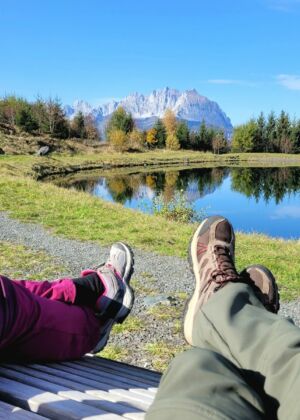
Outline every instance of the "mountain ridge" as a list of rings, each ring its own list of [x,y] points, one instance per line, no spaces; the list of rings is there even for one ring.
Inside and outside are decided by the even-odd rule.
[[[189,127],[196,130],[204,120],[208,126],[222,129],[230,135],[233,128],[230,119],[220,107],[217,102],[211,100],[206,97],[199,94],[196,89],[182,91],[167,87],[162,89],[154,90],[148,95],[146,95],[135,92],[118,101],[112,100],[98,107],[94,107],[86,101],[80,100],[75,101],[73,106],[66,105],[65,110],[67,117],[71,119],[80,111],[85,115],[91,114],[95,119],[98,126],[101,131],[103,130],[112,113],[121,105],[126,111],[131,113],[137,125],[140,129],[150,128],[158,118],[162,118],[167,108],[171,109],[179,120],[186,121]]]

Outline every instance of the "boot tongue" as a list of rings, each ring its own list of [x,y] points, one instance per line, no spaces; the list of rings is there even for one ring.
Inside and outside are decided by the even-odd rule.
[[[223,221],[219,222],[216,227],[215,234],[216,239],[220,241],[227,242],[228,244],[228,238],[231,238],[232,236],[232,230],[230,224],[225,220]]]
[[[219,268],[218,272],[216,272],[215,277],[215,278],[217,282],[230,281],[237,279],[239,277],[237,272],[234,266],[231,255],[230,256],[230,251],[228,247],[220,246],[216,245],[218,246],[215,246],[215,252],[217,257],[217,261]]]

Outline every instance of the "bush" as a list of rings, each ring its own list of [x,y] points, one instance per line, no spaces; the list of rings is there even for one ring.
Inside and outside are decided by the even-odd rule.
[[[128,138],[124,131],[120,130],[111,130],[108,135],[108,139],[110,144],[116,151],[123,152],[127,150],[128,150]]]
[[[183,191],[175,192],[173,199],[167,202],[164,199],[163,195],[161,194],[154,198],[152,205],[152,210],[155,215],[160,215],[164,217],[169,220],[186,223],[191,222],[197,222],[205,218],[205,212],[203,209],[199,211],[195,210],[191,204],[187,201]]]

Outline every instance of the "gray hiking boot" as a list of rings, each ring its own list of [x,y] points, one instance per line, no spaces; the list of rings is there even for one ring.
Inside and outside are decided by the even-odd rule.
[[[234,261],[235,235],[232,227],[228,220],[220,216],[213,216],[204,220],[198,227],[191,240],[189,247],[189,260],[192,271],[195,277],[195,289],[193,294],[187,303],[184,318],[184,335],[187,342],[192,345],[192,334],[195,316],[203,304],[207,302],[210,296],[229,282],[240,281],[240,277],[235,268]]]
[[[133,306],[134,300],[134,293],[132,288],[130,287],[129,282],[134,270],[134,259],[132,251],[129,246],[121,242],[117,242],[112,245],[109,257],[106,263],[97,269],[97,273],[104,286],[104,292],[98,299],[96,303],[96,314],[103,322],[101,329],[101,335],[98,343],[92,353],[98,352],[104,348],[108,340],[111,329],[115,323],[122,323],[128,316]]]
[[[274,277],[270,270],[265,267],[261,265],[252,265],[245,268],[240,274],[245,282],[251,284],[254,289],[254,291],[259,299],[263,304],[268,311],[275,313],[279,312],[280,305],[279,301],[280,299],[277,285]]]

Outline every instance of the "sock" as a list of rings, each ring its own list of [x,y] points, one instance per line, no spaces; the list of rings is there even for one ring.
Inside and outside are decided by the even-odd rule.
[[[96,272],[86,275],[86,276],[73,279],[72,280],[75,285],[76,289],[76,296],[74,304],[81,306],[89,306],[93,307],[96,303],[97,299],[103,294],[105,290],[104,286],[101,281]]]

